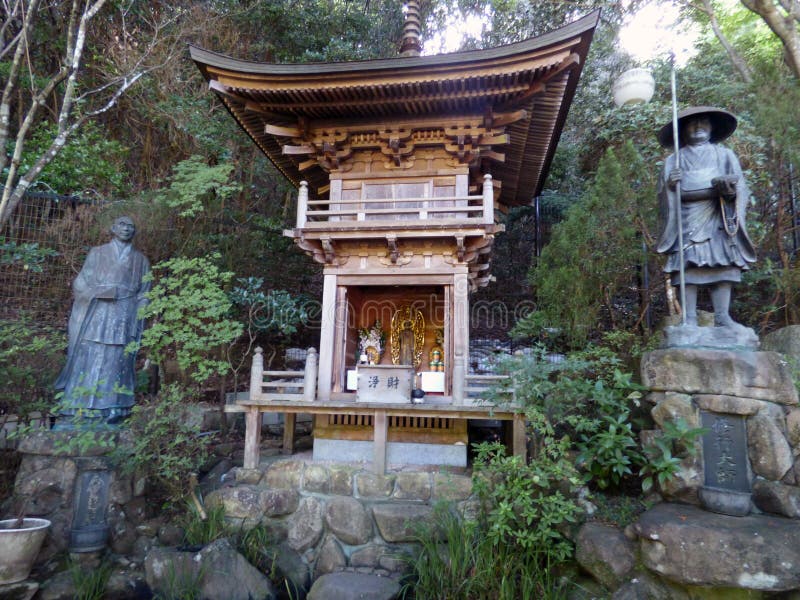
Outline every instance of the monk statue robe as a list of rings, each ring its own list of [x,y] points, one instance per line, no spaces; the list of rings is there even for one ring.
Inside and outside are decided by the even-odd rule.
[[[68,327],[69,339],[67,361],[55,384],[55,389],[64,392],[57,409],[58,417],[56,429],[69,429],[89,423],[114,425],[129,415],[134,402],[135,372],[135,352],[128,348],[129,344],[140,341],[143,323],[138,317],[138,310],[147,303],[145,295],[151,286],[145,277],[149,272],[149,261],[132,244],[136,226],[127,216],[116,219],[111,229],[114,238],[108,243],[91,249],[85,262],[73,285],[74,301]]]

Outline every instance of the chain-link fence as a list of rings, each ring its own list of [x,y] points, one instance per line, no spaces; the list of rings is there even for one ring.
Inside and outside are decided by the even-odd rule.
[[[24,313],[40,322],[51,324],[63,323],[69,310],[71,294],[71,282],[79,270],[89,246],[90,230],[94,223],[94,217],[102,203],[51,193],[32,192],[26,195],[15,211],[12,219],[0,233],[0,318],[9,319]]]

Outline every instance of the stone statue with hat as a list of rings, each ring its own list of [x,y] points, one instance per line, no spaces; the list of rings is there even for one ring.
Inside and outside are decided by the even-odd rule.
[[[659,178],[658,193],[663,227],[656,250],[668,256],[664,271],[672,275],[673,285],[677,285],[683,255],[685,290],[685,326],[697,327],[697,296],[699,287],[709,287],[713,306],[715,327],[746,329],[731,319],[729,312],[732,287],[755,260],[755,250],[746,230],[745,213],[750,194],[737,157],[731,150],[719,144],[733,133],[737,125],[736,117],[723,109],[702,106],[685,109],[678,114],[679,148],[679,165],[673,154],[666,158]],[[659,129],[658,138],[663,147],[673,147],[675,142],[673,122]],[[682,227],[683,253],[679,247],[679,227]]]

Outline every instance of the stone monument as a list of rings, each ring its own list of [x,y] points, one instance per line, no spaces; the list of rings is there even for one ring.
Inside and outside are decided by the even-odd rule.
[[[149,263],[145,256],[131,245],[136,230],[133,221],[127,217],[118,217],[110,228],[114,238],[108,243],[92,249],[73,284],[74,302],[68,325],[69,339],[67,363],[55,383],[55,389],[64,392],[57,410],[59,416],[56,429],[67,429],[92,425],[115,425],[128,416],[134,403],[135,355],[127,346],[132,342],[139,342],[144,324],[138,317],[138,311],[147,301],[145,295],[151,285],[145,276],[149,273]]]
[[[687,458],[681,474],[664,492],[667,498],[701,504],[706,510],[740,516],[750,513],[753,486],[796,484],[787,420],[798,400],[786,361],[776,352],[758,352],[759,340],[753,331],[735,322],[728,313],[732,288],[756,257],[746,229],[745,210],[750,194],[735,153],[718,144],[734,132],[738,121],[730,112],[710,107],[691,107],[677,114],[680,154],[668,156],[659,178],[658,190],[663,227],[656,250],[667,255],[665,270],[677,286],[682,270],[685,289],[684,323],[666,328],[663,349],[647,354],[642,360],[642,379],[651,390],[654,417],[658,425],[680,418],[693,427],[704,427],[701,458]],[[708,287],[714,309],[714,327],[698,327],[696,304],[699,289]],[[659,129],[658,137],[663,146],[674,146],[672,122]],[[678,238],[683,237],[683,249],[678,247]]]

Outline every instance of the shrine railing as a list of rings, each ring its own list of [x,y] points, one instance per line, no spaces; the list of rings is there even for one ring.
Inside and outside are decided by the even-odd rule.
[[[317,351],[313,348],[309,348],[304,371],[264,371],[262,348],[256,347],[253,357],[251,371],[251,383],[248,401],[242,402],[245,404],[253,402],[283,400],[314,401],[316,393],[317,367]]]
[[[510,390],[501,389],[501,385],[510,378],[506,375],[478,375],[470,374],[466,376],[465,399],[465,404],[479,405],[505,403],[512,404],[514,399],[513,392]]]
[[[453,221],[461,225],[468,224],[489,225],[494,223],[494,200],[491,174],[484,176],[482,195],[450,196],[395,198],[370,198],[327,200],[309,200],[307,183],[302,181],[298,196],[297,228],[349,226],[356,222],[365,222],[364,225],[377,225],[387,222],[401,226],[423,222],[432,222],[431,225],[443,225],[447,221]]]

